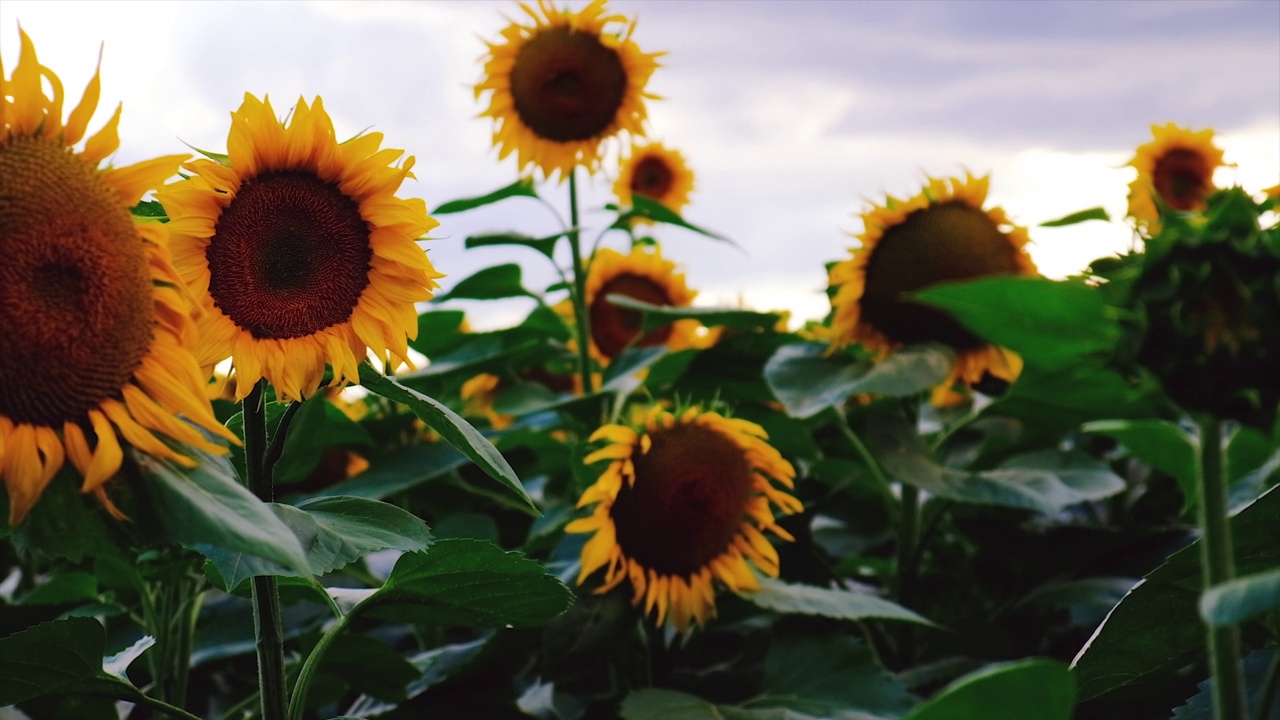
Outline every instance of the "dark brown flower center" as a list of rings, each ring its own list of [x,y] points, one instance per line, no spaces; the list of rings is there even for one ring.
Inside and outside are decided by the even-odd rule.
[[[630,186],[633,193],[642,195],[662,202],[671,190],[674,183],[674,174],[671,167],[663,159],[652,156],[648,156],[639,161],[634,169]]]
[[[130,213],[114,190],[104,183],[98,171],[58,145],[18,137],[0,144],[0,414],[17,423],[59,428],[65,421],[84,421],[87,412],[108,399],[118,398],[151,346],[154,323],[154,297],[143,240],[136,233]]]
[[[1189,211],[1201,208],[1211,186],[1212,178],[1212,169],[1204,156],[1197,152],[1185,149],[1174,149],[1164,154],[1155,164],[1152,181],[1156,190],[1169,206],[1180,211]]]
[[[629,487],[625,480],[610,511],[615,524],[617,541],[624,554],[660,574],[689,577],[707,566],[714,559],[729,550],[745,519],[745,512],[755,484],[751,468],[742,449],[721,433],[699,425],[681,424],[652,433],[649,453],[635,457],[635,483]]]
[[[604,283],[591,305],[589,312],[592,339],[601,353],[610,359],[621,352],[629,345],[645,347],[666,343],[671,334],[671,326],[667,325],[656,329],[639,338],[643,318],[641,312],[616,306],[608,302],[607,295],[617,294],[655,305],[671,305],[672,301],[667,291],[663,286],[648,278],[629,274],[622,274]]]
[[[541,138],[558,142],[585,140],[604,133],[613,122],[625,96],[628,79],[617,51],[604,45],[596,34],[572,31],[565,26],[541,30],[520,48],[510,73],[510,84],[514,107],[522,122]]]
[[[354,200],[342,193],[335,184],[326,182],[307,171],[268,172],[247,180],[218,220],[206,254],[210,272],[210,293],[216,305],[237,325],[259,339],[287,339],[309,335],[348,320],[368,282],[371,256],[370,229]]]
[[[960,350],[979,348],[985,343],[943,311],[905,299],[904,295],[937,283],[970,279],[990,275],[1013,274],[1018,271],[1017,250],[1010,240],[984,212],[957,201],[948,201],[910,213],[903,222],[886,230],[873,249],[867,262],[864,294],[860,301],[862,319],[893,341],[902,343],[939,342]]]

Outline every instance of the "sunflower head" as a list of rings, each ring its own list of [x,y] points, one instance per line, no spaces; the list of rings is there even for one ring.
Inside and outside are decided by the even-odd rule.
[[[1137,170],[1137,178],[1130,183],[1128,213],[1138,225],[1153,234],[1159,231],[1159,212],[1161,207],[1183,212],[1204,210],[1207,197],[1214,189],[1212,177],[1216,168],[1223,165],[1223,151],[1213,144],[1213,130],[1191,131],[1170,123],[1163,126],[1152,125],[1153,140],[1137,148],[1135,156],[1128,164]]]
[[[831,343],[835,349],[856,341],[882,356],[907,343],[936,342],[952,347],[958,356],[948,379],[934,395],[935,402],[952,396],[947,392],[957,380],[972,385],[988,373],[1002,380],[1015,380],[1022,364],[1015,354],[988,345],[946,312],[908,299],[906,295],[938,283],[967,280],[992,275],[1033,275],[1037,271],[1025,248],[1028,241],[1026,229],[1013,225],[1000,207],[984,208],[989,180],[968,175],[964,178],[929,179],[920,194],[906,200],[892,198],[864,213],[860,247],[852,251],[851,257],[832,266],[829,280],[834,289]]]
[[[489,422],[491,427],[496,430],[501,430],[509,427],[514,420],[513,416],[499,413],[494,410],[494,405],[498,394],[501,388],[501,377],[488,373],[481,373],[464,382],[460,390],[460,397],[464,404],[464,410],[469,415],[485,417]]]
[[[700,324],[695,320],[680,320],[642,335],[642,313],[614,305],[606,300],[609,295],[622,295],[650,304],[677,307],[688,307],[697,294],[686,286],[683,273],[676,273],[674,263],[663,258],[659,247],[647,248],[637,245],[627,256],[607,248],[600,250],[592,261],[585,288],[585,300],[588,312],[593,357],[604,364],[627,348],[664,345],[673,350],[704,346],[704,338],[699,332]]]
[[[693,174],[678,151],[667,149],[660,143],[633,147],[629,157],[622,161],[619,176],[614,187],[615,194],[622,206],[632,206],[634,195],[640,195],[656,201],[677,213],[688,203],[694,182]],[[652,222],[644,218],[636,218],[638,225]]]
[[[311,106],[300,99],[287,126],[276,118],[270,102],[247,94],[241,108],[233,113],[226,161],[199,160],[187,165],[191,179],[168,186],[157,195],[169,214],[176,267],[202,305],[197,356],[206,368],[230,356],[235,369],[237,398],[243,398],[263,377],[274,385],[280,399],[298,400],[315,392],[328,365],[336,387],[358,378],[358,365],[370,350],[392,367],[408,362],[407,341],[418,331],[414,302],[429,300],[440,276],[415,241],[436,225],[421,199],[400,199],[395,195],[404,179],[412,177],[413,158],[391,165],[404,151],[379,148],[383,135],[369,132],[340,144],[319,97]]]
[[[10,525],[20,522],[67,459],[83,476],[82,492],[93,492],[113,515],[120,516],[103,489],[122,464],[121,436],[135,448],[189,465],[195,463],[156,438],[158,433],[218,454],[226,449],[210,442],[186,420],[235,441],[213,416],[198,366],[186,347],[194,335],[185,293],[171,264],[164,225],[134,219],[129,208],[175,173],[185,156],[167,156],[121,168],[98,167],[117,148],[120,110],[77,151],[98,102],[100,80],[96,71],[79,103],[63,121],[63,85],[52,71],[40,65],[31,39],[22,31],[19,62],[8,78],[0,67],[0,258],[0,415],[0,473],[10,497]]]
[[[579,584],[602,568],[605,576],[596,593],[606,592],[627,580],[631,584],[633,606],[642,603],[660,626],[668,617],[679,632],[688,632],[694,622],[703,627],[715,613],[715,588],[717,581],[735,592],[759,587],[753,569],[777,577],[779,557],[764,532],[792,541],[792,536],[776,524],[773,507],[786,514],[803,511],[801,502],[772,483],[793,487],[794,469],[767,441],[767,435],[758,425],[694,406],[674,413],[655,405],[636,426],[604,425],[590,439],[609,443],[586,458],[587,464],[610,461],[598,480],[583,493],[578,507],[595,505],[591,515],[568,524],[566,532],[593,533],[583,549]]]
[[[501,40],[490,43],[484,60],[484,79],[474,87],[476,99],[489,92],[488,107],[480,116],[492,118],[495,124],[493,139],[502,160],[515,151],[520,171],[537,166],[548,178],[559,174],[562,179],[580,164],[593,172],[599,165],[604,140],[621,134],[644,135],[645,99],[653,97],[645,92],[645,85],[657,65],[658,54],[646,54],[630,39],[635,23],[620,15],[606,13],[605,0],[593,0],[579,12],[556,8],[550,1],[539,0],[536,8],[522,3],[519,8],[528,16],[528,24],[513,22],[501,32]]]

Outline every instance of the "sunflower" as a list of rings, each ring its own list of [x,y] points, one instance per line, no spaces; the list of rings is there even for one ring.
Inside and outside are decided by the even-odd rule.
[[[415,162],[411,156],[398,166],[391,165],[404,151],[379,148],[383,135],[371,132],[339,144],[320,97],[310,106],[300,98],[287,127],[277,119],[269,102],[247,94],[241,108],[233,114],[225,161],[200,160],[187,164],[191,179],[167,186],[157,195],[169,214],[176,267],[202,305],[197,359],[207,368],[230,356],[235,370],[236,398],[244,398],[262,377],[273,384],[281,400],[298,400],[316,392],[328,364],[334,388],[357,380],[359,364],[370,350],[391,367],[408,362],[406,338],[416,337],[417,315],[413,303],[430,299],[439,275],[415,240],[436,225],[421,198],[401,199],[394,195]]]
[[[1204,210],[1206,198],[1213,189],[1212,177],[1215,169],[1223,164],[1223,151],[1213,144],[1213,131],[1209,129],[1194,132],[1170,123],[1162,126],[1152,125],[1153,140],[1137,148],[1135,156],[1128,164],[1137,170],[1139,176],[1130,183],[1128,214],[1142,227],[1154,234],[1158,231],[1159,205],[1183,212]]]
[[[680,320],[641,335],[642,313],[614,305],[606,300],[609,295],[621,295],[655,305],[674,307],[688,307],[697,293],[687,287],[683,273],[675,273],[675,264],[663,258],[657,246],[650,250],[638,245],[627,256],[607,248],[597,252],[591,264],[585,287],[585,298],[590,326],[592,356],[604,364],[628,347],[644,347],[664,345],[673,350],[704,346],[708,338],[698,332],[702,325],[694,319]]]
[[[79,104],[63,122],[63,88],[56,74],[40,65],[31,39],[21,30],[19,62],[8,79],[0,66],[3,134],[0,138],[0,293],[0,473],[10,498],[9,525],[20,523],[67,459],[83,476],[82,492],[93,493],[113,516],[123,517],[107,496],[103,485],[120,469],[123,455],[119,437],[140,450],[186,465],[195,463],[159,440],[160,434],[215,453],[225,453],[179,415],[233,442],[235,437],[214,419],[198,365],[186,347],[195,335],[187,301],[171,263],[164,225],[132,218],[130,207],[176,172],[185,156],[167,156],[120,168],[98,166],[118,148],[119,106],[107,124],[76,151],[99,101],[100,77],[96,70]]]
[[[629,157],[622,162],[619,176],[614,187],[614,192],[622,206],[633,205],[633,195],[641,195],[659,202],[674,212],[679,213],[688,202],[695,178],[679,152],[665,148],[660,142],[634,147]],[[652,223],[644,218],[636,218],[638,224]]]
[[[537,8],[521,3],[520,8],[533,21],[528,25],[513,22],[501,32],[501,41],[487,44],[489,53],[483,58],[485,78],[474,87],[476,100],[489,91],[488,107],[480,116],[492,118],[495,124],[493,139],[502,160],[515,151],[521,172],[530,166],[540,167],[547,178],[559,173],[562,179],[580,164],[593,171],[599,166],[603,140],[623,133],[642,136],[647,115],[643,100],[656,97],[644,91],[661,53],[645,54],[630,38],[635,24],[622,15],[606,14],[605,0],[594,0],[579,12],[558,9],[546,0],[539,0]],[[607,32],[605,27],[615,23],[622,24],[618,31]]]
[[[500,430],[510,426],[514,420],[514,416],[497,413],[494,409],[494,404],[500,388],[501,380],[498,376],[488,373],[480,373],[464,383],[460,390],[460,397],[464,403],[467,415],[486,417],[493,429]]]
[[[797,498],[774,487],[771,480],[792,489],[795,470],[767,441],[767,434],[756,424],[693,407],[674,414],[661,407],[652,407],[638,426],[605,425],[590,438],[610,443],[587,457],[585,462],[611,461],[598,480],[585,491],[577,506],[596,505],[590,516],[567,524],[566,533],[594,533],[583,548],[578,584],[603,567],[604,582],[595,592],[603,594],[628,579],[633,589],[633,606],[644,600],[645,613],[656,613],[655,621],[659,626],[669,617],[680,632],[688,632],[692,620],[702,627],[715,613],[714,580],[736,592],[760,587],[751,566],[771,577],[778,576],[779,558],[763,531],[790,542],[792,536],[776,524],[771,505],[788,514],[804,510]]]
[[[1036,269],[1025,249],[1028,239],[1026,229],[1011,224],[1004,211],[997,207],[984,210],[989,180],[968,175],[964,178],[929,179],[921,193],[905,201],[889,197],[883,206],[874,207],[861,216],[865,227],[858,250],[830,270],[830,284],[837,289],[832,301],[834,313],[830,339],[834,349],[855,341],[884,357],[901,345],[932,341],[951,347],[958,353],[949,377],[933,394],[939,404],[954,397],[948,393],[957,380],[972,386],[986,373],[1005,381],[1015,380],[1021,369],[1021,359],[1012,352],[986,344],[944,311],[905,299],[904,295],[941,282],[958,281],[992,275],[1035,275]]]

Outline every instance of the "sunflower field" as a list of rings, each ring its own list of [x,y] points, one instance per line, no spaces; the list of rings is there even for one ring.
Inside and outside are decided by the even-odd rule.
[[[16,63],[0,69],[0,504],[0,717],[42,720],[407,718],[698,720],[1280,720],[1280,189],[1215,185],[1224,156],[1211,131],[1159,124],[1133,154],[1126,218],[1087,208],[1044,225],[1123,223],[1133,245],[1058,281],[1041,276],[1027,248],[1033,233],[988,199],[989,176],[968,171],[923,179],[912,193],[866,199],[855,234],[830,252],[826,317],[697,302],[668,235],[730,248],[733,240],[688,219],[695,174],[684,153],[651,138],[649,82],[664,58],[633,40],[635,21],[594,0],[568,5],[512,3],[513,22],[485,43],[473,96],[513,182],[426,201],[405,194],[416,160],[379,131],[341,135],[320,96],[281,103],[249,89],[225,128],[225,144],[115,167],[121,109],[103,121],[98,73],[77,97],[37,55],[38,38],[21,31]],[[549,235],[514,226],[464,238],[464,248],[501,248],[511,259],[444,282],[451,253],[431,245],[461,215],[500,219],[513,202],[545,206],[561,228]],[[531,300],[533,309],[502,328],[479,330],[456,303]],[[579,183],[608,177],[614,199],[602,208],[583,206]],[[527,287],[534,266],[559,278],[547,288]]]

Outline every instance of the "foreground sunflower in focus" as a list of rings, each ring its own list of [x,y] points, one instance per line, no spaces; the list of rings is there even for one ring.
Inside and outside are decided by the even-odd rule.
[[[265,377],[282,400],[299,400],[316,392],[327,366],[332,367],[332,387],[358,380],[358,367],[369,350],[392,367],[407,362],[407,339],[417,336],[416,302],[429,300],[439,275],[415,241],[436,225],[421,199],[401,199],[394,196],[404,179],[412,177],[413,158],[391,165],[404,151],[380,148],[382,133],[368,133],[340,143],[319,97],[310,106],[300,98],[288,127],[278,120],[270,104],[247,93],[241,108],[233,113],[225,161],[199,160],[186,165],[193,177],[166,187],[157,196],[169,214],[175,266],[203,305],[197,358],[206,369],[230,356],[234,363],[237,398],[242,399]]]
[[[1028,239],[1026,229],[1011,224],[1004,211],[997,207],[984,209],[990,179],[968,176],[961,178],[929,179],[921,193],[905,201],[889,197],[883,206],[874,207],[862,216],[864,227],[860,247],[852,251],[852,257],[833,266],[829,281],[834,288],[831,342],[837,348],[855,342],[884,356],[902,345],[927,342],[941,343],[957,351],[949,378],[934,391],[933,402],[943,405],[955,399],[950,390],[957,381],[973,386],[987,374],[1004,381],[1014,381],[1021,370],[1021,358],[1007,350],[986,344],[944,311],[911,301],[904,296],[937,283],[966,280],[993,275],[1034,275],[1037,269],[1025,249]]]
[[[635,24],[622,15],[606,14],[605,0],[594,0],[578,12],[559,9],[544,0],[539,0],[536,9],[528,4],[519,5],[532,24],[513,22],[501,32],[501,41],[488,44],[488,54],[483,58],[485,78],[474,87],[476,99],[489,92],[488,107],[480,116],[492,118],[495,124],[493,139],[502,160],[515,151],[520,172],[535,165],[548,177],[565,177],[579,164],[594,172],[599,163],[604,140],[620,134],[643,135],[646,117],[645,88],[661,53],[645,54],[630,38]],[[616,32],[605,29],[614,23],[621,26]]]
[[[641,146],[634,146],[629,156],[623,160],[618,178],[614,186],[614,192],[622,206],[633,206],[633,195],[640,195],[655,200],[678,214],[687,203],[694,184],[694,177],[680,152],[665,147],[660,143],[652,143]],[[642,224],[652,223],[644,218],[637,218],[636,222]]]
[[[659,248],[636,246],[627,256],[607,248],[600,250],[592,262],[585,287],[585,299],[590,325],[592,355],[604,365],[626,348],[665,345],[673,351],[705,344],[698,334],[700,323],[693,319],[680,320],[641,335],[643,313],[614,305],[606,300],[609,295],[621,295],[650,304],[671,307],[688,307],[697,293],[687,287],[683,273],[676,273],[674,262],[664,259]]]
[[[122,517],[105,493],[104,484],[117,473],[124,458],[119,437],[140,450],[187,465],[195,463],[160,441],[160,434],[216,454],[226,452],[178,416],[235,441],[213,416],[197,363],[186,347],[194,333],[180,281],[171,265],[164,225],[134,220],[129,208],[175,173],[186,156],[167,156],[120,168],[98,167],[117,147],[120,110],[76,152],[99,100],[100,78],[96,70],[82,98],[63,122],[63,88],[56,74],[39,64],[33,43],[22,30],[19,62],[8,79],[0,66],[3,130],[0,140],[0,360],[0,473],[10,497],[9,523],[14,526],[24,518],[67,459],[83,476],[82,492],[93,492],[113,516]]]
[[[659,626],[669,618],[679,632],[688,632],[695,621],[701,627],[715,614],[715,580],[736,592],[760,587],[752,568],[776,578],[780,560],[764,531],[788,541],[794,538],[776,524],[772,506],[787,514],[804,510],[797,498],[774,487],[773,481],[791,489],[796,471],[767,441],[767,434],[756,424],[694,407],[674,414],[661,407],[652,407],[638,426],[606,425],[590,438],[610,443],[586,458],[588,464],[609,460],[608,467],[580,499],[578,506],[596,505],[591,515],[568,524],[566,532],[594,534],[583,547],[578,584],[603,567],[604,579],[596,593],[606,593],[627,579],[633,590],[632,605],[643,604]]]
[[[1128,213],[1138,225],[1153,234],[1159,231],[1159,206],[1186,213],[1202,211],[1209,195],[1214,189],[1212,177],[1216,168],[1223,165],[1223,151],[1213,144],[1213,130],[1191,131],[1170,123],[1163,126],[1152,125],[1153,140],[1138,147],[1129,165],[1137,169],[1138,177],[1130,183]]]

